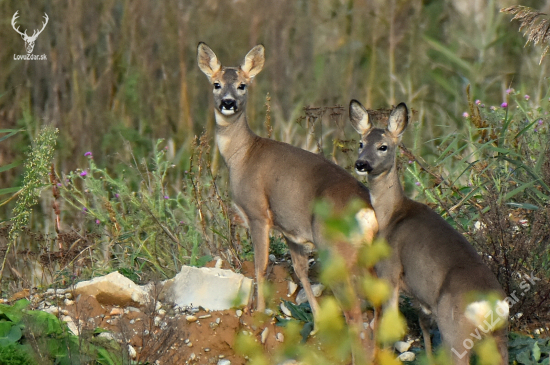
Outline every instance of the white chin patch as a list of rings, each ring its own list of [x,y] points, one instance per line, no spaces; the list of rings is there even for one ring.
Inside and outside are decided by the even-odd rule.
[[[221,111],[222,114],[227,115],[231,115],[235,114],[235,109],[228,109],[222,108]]]
[[[356,169],[356,173],[359,175],[363,175],[362,176],[368,175],[368,172],[364,171],[360,171]]]

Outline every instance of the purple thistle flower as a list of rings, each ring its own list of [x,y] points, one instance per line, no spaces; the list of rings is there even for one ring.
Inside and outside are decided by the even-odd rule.
[[[416,186],[420,186],[422,184],[418,181],[416,182],[415,183]]]
[[[83,177],[87,175],[87,171],[85,170],[81,172],[80,175],[81,176]]]
[[[538,120],[538,125],[542,125],[543,124],[543,120],[541,119]]]
[[[465,112],[461,115],[465,118],[468,118],[469,116],[470,115],[466,112]]]
[[[101,223],[99,219],[96,219],[95,223],[99,225]]]
[[[57,186],[60,187],[63,185],[61,183],[57,183]]]
[[[480,105],[481,103],[481,102],[478,98],[475,102],[476,105]]]
[[[116,198],[119,198],[120,196],[117,192],[115,195]]]
[[[92,152],[89,151],[85,153],[84,156],[87,157],[92,156]]]
[[[82,208],[83,212],[87,212],[89,210],[85,207]]]
[[[503,102],[501,105],[502,108],[507,108],[508,107],[508,103],[507,102]]]
[[[530,98],[530,96],[526,94],[525,97],[524,95],[525,100],[529,100]]]
[[[509,88],[506,90],[506,94],[510,94],[514,92],[514,89],[513,88]]]
[[[164,199],[169,199],[169,197],[170,196],[166,195],[165,194]]]

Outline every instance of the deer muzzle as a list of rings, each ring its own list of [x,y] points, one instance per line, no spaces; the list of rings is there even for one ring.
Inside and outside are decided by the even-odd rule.
[[[358,174],[367,174],[373,171],[373,167],[370,165],[368,161],[362,160],[357,160],[355,164],[355,167]]]
[[[222,99],[221,101],[220,108],[219,108],[222,114],[227,115],[231,115],[236,113],[238,108],[237,109],[237,105],[236,100],[232,99]]]

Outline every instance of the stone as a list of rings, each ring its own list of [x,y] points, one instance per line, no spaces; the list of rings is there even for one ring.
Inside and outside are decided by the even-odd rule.
[[[394,345],[395,350],[401,353],[408,351],[414,341],[397,341]]]
[[[312,290],[315,297],[319,297],[322,293],[324,289],[325,288],[323,284],[319,283],[317,284],[312,285]],[[298,305],[307,302],[307,297],[304,289],[301,289],[296,297],[296,302]]]
[[[214,268],[199,268],[187,266],[183,266],[180,272],[172,279],[165,281],[163,288],[160,294],[160,299],[164,301],[170,302],[181,307],[193,306],[194,307],[200,306],[212,310],[225,310],[234,307],[238,307],[247,306],[250,302],[253,291],[253,280],[242,275],[229,270]]]
[[[97,277],[91,280],[77,283],[74,290],[74,295],[90,295],[95,297],[98,302],[103,304],[124,306],[131,305],[142,305],[148,302],[149,298],[148,294],[136,284],[118,272],[113,272],[109,274],[101,277]]]
[[[227,359],[222,359],[218,361],[217,364],[218,365],[231,365],[231,362]]]
[[[415,354],[415,353],[408,351],[400,354],[397,358],[398,360],[403,361],[414,361],[416,357]]]

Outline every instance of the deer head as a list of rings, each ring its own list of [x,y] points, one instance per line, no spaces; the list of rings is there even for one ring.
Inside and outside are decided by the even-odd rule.
[[[21,32],[18,25],[16,29],[16,20],[19,16],[18,17],[18,12],[17,10],[12,19],[11,23],[13,28],[17,33],[21,35],[25,43],[25,46],[27,53],[31,53],[33,50],[35,42],[38,36],[44,29],[47,24],[49,19],[46,13],[44,14],[45,21],[41,30],[34,30],[33,35],[29,36],[26,34],[27,30]]]

